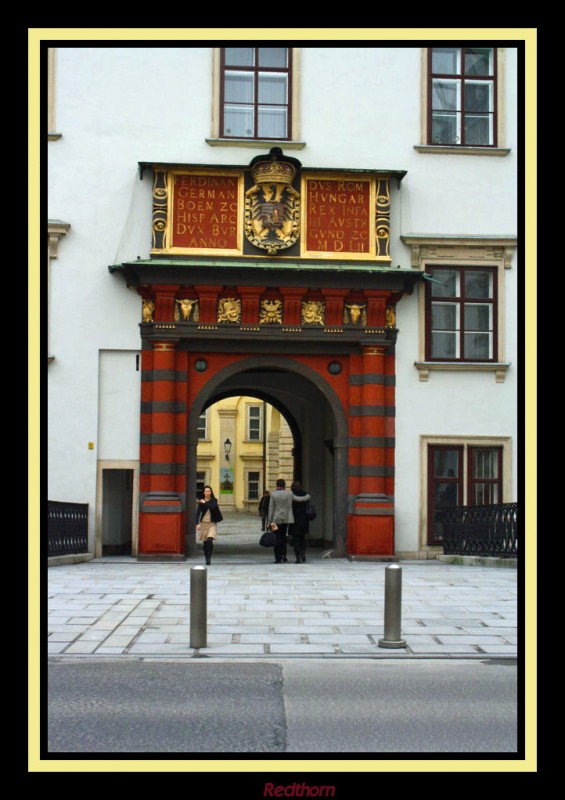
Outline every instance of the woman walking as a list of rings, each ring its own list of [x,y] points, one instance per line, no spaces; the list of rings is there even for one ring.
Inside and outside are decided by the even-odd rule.
[[[196,514],[196,529],[199,533],[199,540],[203,542],[205,560],[207,565],[211,564],[211,559],[214,541],[217,537],[217,523],[222,521],[223,519],[218,503],[210,486],[206,485],[203,490],[203,496],[198,502]]]

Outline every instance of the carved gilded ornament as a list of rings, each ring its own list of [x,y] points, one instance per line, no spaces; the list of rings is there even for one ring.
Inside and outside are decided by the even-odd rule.
[[[152,244],[152,250],[159,250],[165,249],[166,245],[167,209],[167,175],[165,171],[161,170],[156,170],[154,175],[153,198]]]
[[[261,301],[260,314],[260,318],[259,320],[260,324],[282,324],[282,300],[268,300],[266,299]]]
[[[292,183],[296,174],[296,167],[289,162],[277,160],[277,155],[272,153],[269,161],[260,161],[251,167],[252,176],[255,183],[245,194],[244,229],[246,238],[256,247],[267,251],[268,255],[275,255],[281,250],[286,249],[296,242],[300,234],[300,193],[293,188]]]
[[[390,205],[389,182],[388,178],[382,178],[377,180],[376,213],[375,220],[376,240],[377,252],[376,254],[377,260],[390,260],[389,244],[390,242]]]
[[[174,317],[175,321],[189,321],[192,314],[192,322],[199,322],[199,308],[197,299],[181,298],[183,299],[175,299],[175,306]]]
[[[146,323],[153,322],[153,314],[155,307],[154,302],[151,300],[144,299],[142,303],[142,321]]]
[[[323,301],[302,301],[302,324],[324,324],[324,311],[325,309]]]
[[[358,325],[359,324],[365,326],[367,322],[366,304],[344,304],[344,311],[343,320],[344,324]]]
[[[385,328],[396,328],[396,312],[395,308],[391,306],[392,307],[386,307],[385,312]]]
[[[233,298],[221,298],[218,303],[218,316],[217,321],[220,323],[241,323],[241,300]]]

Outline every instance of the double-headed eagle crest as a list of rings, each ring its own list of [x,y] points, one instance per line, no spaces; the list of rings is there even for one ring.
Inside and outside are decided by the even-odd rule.
[[[245,236],[254,246],[267,251],[269,255],[276,255],[278,251],[286,249],[296,242],[300,234],[300,194],[291,186],[298,169],[289,161],[279,160],[283,152],[278,148],[273,148],[270,152],[270,160],[260,160],[250,166],[254,184],[245,194]]]

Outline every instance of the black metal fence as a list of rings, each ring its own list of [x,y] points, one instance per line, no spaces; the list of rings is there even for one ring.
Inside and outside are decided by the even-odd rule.
[[[48,501],[48,556],[88,553],[88,504],[82,504],[52,501]]]
[[[444,535],[443,540],[444,554],[450,554],[508,558],[516,558],[518,542],[517,519],[517,503],[464,507],[460,506],[444,511]]]

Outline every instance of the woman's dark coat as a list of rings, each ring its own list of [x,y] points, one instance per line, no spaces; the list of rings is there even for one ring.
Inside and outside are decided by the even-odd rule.
[[[215,523],[223,521],[223,518],[219,508],[218,502],[216,498],[211,498],[204,503],[199,502],[197,506],[195,518],[196,525],[197,523],[198,525],[208,509],[210,510],[211,522]]]

